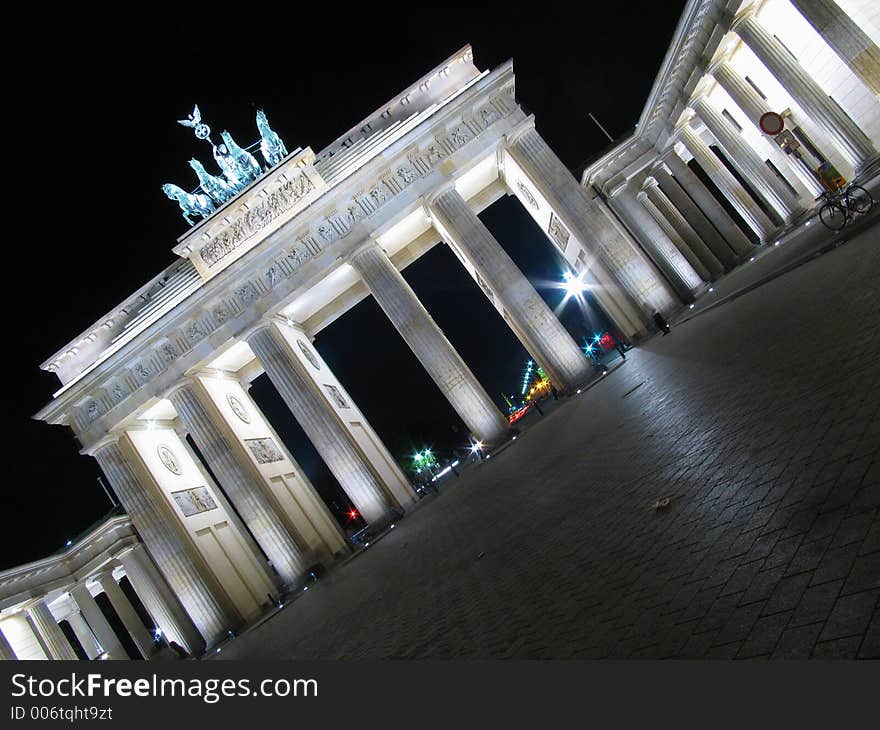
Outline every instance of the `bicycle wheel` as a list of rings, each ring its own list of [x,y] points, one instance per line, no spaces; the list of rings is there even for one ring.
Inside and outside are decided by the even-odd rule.
[[[848,208],[856,213],[863,214],[867,213],[873,207],[873,200],[868,191],[861,187],[856,185],[851,185],[847,190],[846,195]]]
[[[820,221],[829,229],[835,231],[840,231],[845,227],[848,217],[846,209],[842,206],[836,203],[827,203],[821,207],[819,214]]]

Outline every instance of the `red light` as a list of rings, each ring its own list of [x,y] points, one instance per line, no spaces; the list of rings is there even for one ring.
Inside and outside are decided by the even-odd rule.
[[[349,518],[349,520],[353,520],[357,518],[358,517],[358,513],[355,509],[351,509],[347,514]]]

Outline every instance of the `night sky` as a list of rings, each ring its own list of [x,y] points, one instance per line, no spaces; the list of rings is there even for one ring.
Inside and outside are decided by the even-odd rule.
[[[658,71],[684,3],[672,2],[592,3],[575,11],[542,6],[540,14],[510,5],[497,10],[440,7],[425,11],[359,13],[335,6],[313,16],[299,9],[288,16],[259,3],[229,17],[217,17],[213,6],[196,15],[92,16],[84,9],[45,12],[6,28],[3,71],[5,119],[4,170],[6,285],[6,471],[1,498],[0,569],[49,555],[104,516],[111,505],[95,480],[101,472],[92,458],[80,456],[72,432],[30,419],[59,386],[56,376],[39,370],[39,364],[173,261],[172,246],[185,227],[177,206],[159,188],[170,181],[190,190],[196,183],[187,161],[194,155],[213,168],[209,147],[176,123],[198,105],[213,130],[228,129],[242,146],[257,139],[254,112],[261,107],[289,148],[311,146],[316,152],[469,41],[480,70],[514,59],[518,102],[537,117],[538,130],[575,174],[610,143],[586,115],[591,111],[616,139],[632,131]],[[444,456],[463,443],[467,431],[376,304],[369,298],[317,335],[317,347],[395,456],[404,459],[415,447],[432,446]],[[527,354],[447,247],[437,246],[404,271],[405,277],[489,393],[503,406],[501,392],[515,393]],[[480,217],[554,308],[562,295],[548,283],[559,279],[563,266],[547,239],[513,198],[497,202]],[[250,391],[327,500],[341,503],[335,483],[263,375]],[[600,312],[589,322],[570,304],[561,313],[565,324],[578,339],[602,325]]]

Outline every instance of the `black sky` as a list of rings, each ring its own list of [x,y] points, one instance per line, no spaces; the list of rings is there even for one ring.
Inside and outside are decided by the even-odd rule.
[[[177,124],[197,103],[214,129],[227,128],[241,144],[257,139],[253,113],[262,107],[289,148],[310,146],[317,151],[469,41],[481,70],[514,58],[518,101],[536,116],[539,131],[573,171],[609,144],[586,115],[591,111],[616,138],[632,130],[664,56],[684,1],[542,6],[539,14],[520,6],[354,11],[336,6],[286,13],[259,3],[232,17],[209,5],[188,18],[166,9],[161,15],[130,10],[110,16],[80,9],[38,9],[7,27],[2,68],[6,127],[3,160],[6,274],[6,465],[1,504],[0,568],[48,555],[104,515],[110,505],[94,480],[100,472],[92,459],[80,456],[71,432],[30,420],[58,387],[57,379],[37,365],[173,261],[171,248],[185,228],[178,209],[159,189],[166,181],[193,186],[187,160],[194,155],[209,163],[206,146]],[[446,452],[460,441],[456,416],[372,300],[367,300],[317,336],[317,346],[395,455],[429,443]],[[407,279],[493,398],[514,390],[526,354],[447,248],[438,246],[404,272]],[[556,279],[562,270],[549,243],[515,202],[504,199],[483,214],[483,220],[533,282]],[[251,391],[323,494],[333,493],[333,482],[263,375]],[[585,334],[590,327],[569,307],[563,319],[573,334]],[[538,288],[555,305],[558,292]]]

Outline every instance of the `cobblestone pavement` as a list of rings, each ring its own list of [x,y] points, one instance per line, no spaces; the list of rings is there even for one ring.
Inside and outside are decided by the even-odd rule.
[[[536,423],[509,448],[449,484],[440,496],[409,515],[385,538],[321,582],[273,618],[223,647],[222,658],[735,658],[880,657],[880,366],[880,228],[874,227],[838,249],[649,341],[601,383]],[[651,505],[668,496],[670,506],[657,510]]]

